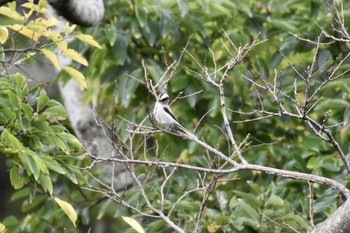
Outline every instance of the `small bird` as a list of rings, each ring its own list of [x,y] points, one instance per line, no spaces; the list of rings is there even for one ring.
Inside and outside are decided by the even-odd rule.
[[[169,94],[163,93],[158,98],[154,108],[154,115],[157,122],[164,125],[168,127],[175,125],[185,132],[188,133],[189,131],[184,128],[176,119],[169,106],[169,103],[170,99],[168,95]]]

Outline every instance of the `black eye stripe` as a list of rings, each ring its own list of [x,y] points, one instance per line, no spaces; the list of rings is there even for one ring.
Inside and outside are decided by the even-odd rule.
[[[161,102],[166,101],[170,99],[169,97],[164,97],[160,99]]]

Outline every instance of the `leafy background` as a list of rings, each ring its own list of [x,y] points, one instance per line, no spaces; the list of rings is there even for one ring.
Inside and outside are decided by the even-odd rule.
[[[209,69],[214,68],[211,50],[219,67],[228,62],[229,56],[225,46],[234,52],[229,39],[237,46],[248,44],[256,37],[261,41],[266,40],[253,49],[245,60],[231,72],[225,82],[226,104],[230,110],[229,115],[236,141],[242,142],[248,133],[254,137],[251,146],[257,146],[245,152],[244,156],[250,163],[320,175],[348,184],[346,172],[340,158],[331,146],[312,133],[302,121],[285,117],[268,118],[258,121],[240,122],[245,119],[260,117],[258,113],[249,116],[235,112],[251,112],[261,107],[256,90],[243,76],[252,77],[258,72],[265,80],[273,80],[276,73],[281,80],[282,90],[293,95],[296,74],[284,57],[301,73],[306,73],[315,53],[315,46],[297,38],[293,34],[316,42],[322,29],[334,34],[332,26],[336,26],[332,12],[332,1],[257,1],[253,0],[193,1],[176,0],[158,1],[117,1],[111,0],[106,3],[106,16],[101,24],[91,28],[79,28],[73,32],[93,35],[102,48],[97,49],[76,40],[69,44],[71,48],[84,54],[90,65],[86,66],[82,62],[75,64],[75,68],[85,74],[87,86],[84,102],[94,104],[102,117],[109,123],[117,123],[116,131],[123,140],[127,140],[127,122],[114,117],[118,115],[133,122],[140,122],[147,116],[155,101],[142,83],[144,74],[141,62],[144,61],[149,76],[155,81],[160,78],[169,64],[180,58],[182,50],[187,44],[187,52],[183,55],[175,76],[169,84],[167,90],[173,99],[181,92],[185,95],[201,92],[188,98],[177,100],[172,107],[180,122],[192,131],[203,115],[207,114],[201,121],[195,134],[224,153],[228,153],[228,144],[222,131],[223,125],[217,90],[199,78],[195,72],[202,72],[194,58]],[[17,191],[11,196],[11,204],[21,203],[20,212],[1,221],[12,232],[87,231],[91,226],[93,232],[121,231],[134,232],[120,217],[130,216],[138,220],[147,232],[168,232],[172,230],[161,220],[143,218],[99,194],[86,191],[81,187],[88,186],[86,178],[76,166],[84,166],[91,161],[81,152],[75,138],[56,122],[66,117],[62,105],[54,100],[49,100],[42,85],[28,89],[22,76],[17,74],[5,79],[0,79],[0,129],[1,133],[0,150],[5,157],[12,184]],[[252,171],[244,171],[223,176],[209,199],[202,227],[202,232],[289,232],[293,229],[299,232],[311,231],[309,186],[307,182],[283,178]],[[319,122],[326,118],[332,124],[349,121],[349,79],[347,74],[324,88],[318,97],[323,97],[313,110],[312,117]],[[207,154],[203,148],[174,136],[161,134],[153,136],[163,150],[163,160],[175,162],[182,154],[184,163],[195,165],[207,165],[202,155]],[[338,191],[322,185],[310,184],[314,190],[314,224],[321,222],[335,210],[344,200]],[[194,227],[203,193],[195,192],[181,201],[175,211],[173,220],[189,231]],[[185,191],[196,187],[198,177],[194,171],[182,170],[167,184],[168,204],[166,212]],[[327,61],[332,65],[349,53],[349,47],[346,43],[338,43],[322,46],[317,56],[317,68],[323,67]],[[78,214],[77,228],[69,221],[62,221],[66,216],[49,195],[53,193],[74,206]],[[160,200],[159,185],[165,178],[155,169],[151,169],[152,175],[146,186],[150,200]],[[334,127],[333,131],[348,157],[348,127]],[[137,190],[130,189],[123,198],[143,209],[144,205]],[[262,92],[264,108],[276,111],[272,96]],[[325,77],[326,70],[312,80],[311,86],[315,89]],[[343,1],[345,22],[349,22],[349,3]],[[149,173],[149,167],[140,166],[136,168],[139,174]],[[18,152],[23,146],[27,156],[25,161]],[[350,68],[347,60],[340,66],[340,71]],[[293,104],[286,98],[286,106],[293,112]],[[97,177],[102,171],[91,170]],[[49,137],[40,132],[52,132]],[[330,42],[322,36],[322,42]],[[153,157],[152,151],[146,156]],[[297,83],[302,91],[302,83]]]

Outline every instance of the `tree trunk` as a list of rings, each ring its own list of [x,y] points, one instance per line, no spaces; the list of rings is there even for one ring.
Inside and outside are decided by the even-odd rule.
[[[341,206],[330,216],[322,223],[317,226],[313,233],[349,233],[350,231],[350,198]]]

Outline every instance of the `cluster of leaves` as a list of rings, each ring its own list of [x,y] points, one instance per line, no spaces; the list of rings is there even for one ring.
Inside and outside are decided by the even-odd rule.
[[[91,65],[86,70],[87,79],[102,88],[87,89],[86,100],[103,106],[101,113],[111,120],[116,110],[125,119],[139,123],[148,115],[154,101],[143,84],[143,72],[141,64],[143,59],[149,76],[157,82],[171,62],[180,58],[182,50],[188,42],[187,50],[179,64],[175,78],[168,84],[168,91],[173,98],[180,92],[187,94],[203,91],[175,103],[172,107],[179,120],[191,131],[200,120],[196,135],[223,152],[228,153],[227,137],[221,132],[220,100],[216,90],[202,80],[195,77],[201,70],[198,63],[213,70],[215,65],[220,67],[227,63],[230,56],[226,49],[235,51],[226,38],[225,32],[236,46],[247,44],[260,33],[260,38],[268,40],[252,50],[248,59],[234,69],[225,82],[226,106],[240,112],[250,112],[261,109],[261,103],[268,110],[279,110],[273,98],[262,91],[258,97],[256,88],[241,75],[254,79],[256,73],[267,80],[273,80],[277,71],[281,89],[287,94],[294,95],[294,82],[299,73],[304,74],[314,58],[315,45],[298,39],[293,33],[316,42],[321,30],[332,31],[334,16],[329,9],[334,3],[312,1],[308,2],[300,1],[219,1],[166,1],[162,2],[148,1],[110,1],[110,7],[119,11],[108,12],[103,26],[98,29],[88,29],[99,36],[103,50],[87,51]],[[221,179],[240,179],[234,182],[221,182],[211,196],[203,225],[210,232],[222,231],[251,230],[267,232],[277,232],[294,229],[305,231],[312,228],[308,193],[310,189],[307,183],[253,172],[231,174]],[[250,163],[320,175],[347,182],[343,164],[331,145],[323,141],[300,120],[285,117],[264,119],[260,121],[243,122],[248,116],[229,112],[229,120],[236,121],[233,125],[236,140],[241,142],[249,132],[255,138],[250,145],[257,148],[245,151],[244,156]],[[336,125],[348,121],[348,79],[340,79],[330,83],[317,96],[321,99],[313,110],[312,117],[321,123],[326,118],[327,123]],[[181,154],[185,163],[208,166],[202,155],[208,153],[197,146],[174,136],[154,136],[160,146],[163,161],[176,161]],[[324,186],[311,185],[316,194],[313,220],[317,223],[334,211],[340,199],[339,193]],[[338,49],[333,46],[323,46],[317,54],[317,70],[326,67],[310,84],[312,91],[317,88],[333,65],[350,51],[341,44]],[[194,225],[202,194],[198,191],[198,195],[188,195],[176,210],[174,221],[180,224],[185,220],[189,232]],[[199,179],[191,172],[179,172],[169,186],[169,209],[175,203],[176,199],[196,184]],[[150,200],[160,200],[159,184],[164,180],[158,178],[159,174],[147,182]],[[162,220],[151,220],[143,222],[146,230],[164,232],[168,230]],[[127,202],[140,206],[140,194],[135,190],[123,196]],[[118,132],[127,140],[126,122],[118,121]],[[335,127],[334,132],[338,140],[348,137],[345,128],[339,134],[339,127]],[[304,86],[297,82],[299,100],[303,99]],[[286,97],[286,107],[294,112],[293,102]],[[141,174],[150,173],[149,168],[139,167],[137,171]],[[105,107],[104,103],[114,101],[115,106]],[[348,69],[345,61],[338,73]],[[149,150],[149,159],[155,156],[155,150]],[[322,37],[320,42],[329,42],[330,38]],[[347,141],[343,140],[343,148],[349,148]],[[257,113],[248,118],[261,117]],[[344,15],[347,22],[348,11]],[[140,152],[141,159],[145,151]]]
[[[35,5],[34,0],[30,0],[21,5],[23,14],[18,13],[16,1],[8,3],[8,6],[2,6],[0,9],[0,14],[9,17],[9,19],[4,21],[0,28],[0,43],[5,47],[9,47],[8,51],[5,49],[0,53],[1,62],[5,64],[18,65],[29,59],[37,54],[41,54],[49,60],[55,68],[59,71],[62,69],[73,78],[77,80],[83,88],[87,87],[84,75],[76,69],[70,66],[62,67],[62,65],[57,57],[58,53],[65,57],[69,58],[82,65],[87,66],[88,62],[82,54],[73,49],[68,47],[68,41],[76,38],[77,39],[100,49],[100,46],[90,35],[73,33],[77,25],[69,25],[67,22],[64,27],[59,26],[60,21],[54,16],[47,18],[43,16],[48,14],[46,6],[48,1],[41,0]],[[25,45],[24,49],[18,48],[16,44],[8,40],[13,39],[19,40],[18,35],[19,34],[31,40],[32,46]],[[5,55],[6,52],[22,52],[22,56],[18,57],[13,61],[12,59],[6,60]],[[13,33],[9,33],[9,29],[13,31]],[[55,53],[51,51],[55,49]]]
[[[21,190],[14,194],[13,200],[25,198],[29,198],[34,201],[23,203],[23,212],[31,211],[47,202],[51,202],[55,200],[65,212],[72,206],[58,198],[53,199],[49,197],[54,195],[53,182],[57,180],[60,176],[68,178],[72,182],[76,184],[84,182],[84,177],[79,169],[68,165],[81,160],[82,148],[80,142],[62,125],[58,122],[66,119],[67,114],[63,106],[59,102],[49,99],[43,87],[43,83],[28,89],[25,77],[18,73],[5,78],[0,79],[0,154],[5,157],[10,173],[10,180],[13,187]],[[12,216],[3,222],[9,227],[14,226],[18,227],[18,223]],[[68,214],[74,224],[76,220],[73,214]],[[21,189],[29,184],[30,188]],[[40,219],[37,219],[37,224],[41,224]],[[42,189],[35,187],[38,183]],[[30,218],[26,221],[31,221]]]
[[[3,15],[0,30],[0,61],[2,65],[0,83],[0,155],[5,159],[11,183],[14,189],[18,190],[11,197],[11,202],[22,201],[21,211],[26,214],[26,219],[19,219],[14,216],[9,216],[2,222],[10,232],[30,232],[34,231],[43,232],[61,229],[73,229],[77,221],[77,214],[69,202],[62,200],[72,197],[74,192],[65,195],[69,188],[79,191],[76,186],[86,182],[86,177],[77,166],[87,161],[83,149],[77,138],[62,125],[66,120],[67,114],[62,104],[55,100],[49,98],[44,88],[46,83],[41,83],[33,87],[27,85],[28,80],[22,73],[10,74],[13,66],[25,71],[23,67],[36,60],[42,61],[43,56],[59,71],[62,69],[81,84],[83,88],[87,88],[84,74],[72,67],[62,67],[57,54],[69,58],[82,65],[88,65],[87,60],[75,50],[68,47],[67,38],[76,39],[99,48],[98,43],[89,35],[74,33],[76,26],[67,24],[62,28],[56,28],[60,22],[54,16],[47,18],[47,1],[41,0],[36,4],[31,0],[18,7],[16,1],[9,3],[5,6],[0,7],[0,14]],[[63,189],[57,184],[64,182]],[[71,221],[62,221],[63,217]],[[76,196],[81,197],[78,193]]]
[[[105,22],[97,28],[84,29],[86,33],[95,35],[101,43],[101,49],[91,49],[80,43],[75,44],[72,50],[62,39],[72,35],[74,28],[68,25],[58,34],[50,29],[57,24],[55,19],[26,21],[28,17],[13,13],[15,3],[0,9],[0,13],[22,23],[4,25],[0,30],[0,42],[4,43],[19,33],[34,41],[38,49],[29,49],[23,55],[33,52],[42,53],[58,69],[62,68],[57,58],[47,47],[59,47],[64,54],[84,66],[86,79],[78,70],[71,68],[64,69],[87,89],[86,100],[100,106],[108,121],[115,119],[115,109],[125,119],[140,123],[149,113],[149,107],[154,102],[143,84],[143,70],[141,64],[143,59],[149,76],[155,81],[159,80],[168,65],[182,56],[175,76],[168,86],[169,95],[175,96],[180,92],[186,94],[201,93],[176,102],[172,107],[179,120],[190,130],[200,122],[196,132],[197,136],[224,153],[230,153],[226,138],[222,131],[223,126],[218,92],[211,85],[196,77],[201,71],[199,63],[211,70],[226,64],[230,56],[227,50],[235,51],[227,38],[237,46],[246,44],[259,34],[262,39],[269,39],[253,49],[247,59],[233,70],[225,80],[226,107],[242,112],[251,112],[263,106],[270,110],[277,110],[273,98],[263,92],[259,93],[242,75],[254,79],[254,73],[259,73],[265,80],[273,80],[276,68],[281,75],[281,88],[288,94],[293,94],[296,70],[303,74],[313,59],[315,50],[313,45],[298,39],[289,32],[317,41],[321,29],[330,30],[334,17],[327,8],[327,4],[317,1],[292,0],[288,1],[242,1],[238,0],[210,1],[139,1],[113,0],[107,2]],[[327,187],[250,171],[246,171],[222,176],[208,199],[204,214],[201,230],[209,232],[283,232],[294,230],[305,232],[312,229],[312,221],[318,223],[335,210],[340,199],[340,194]],[[54,174],[64,175],[73,181],[78,171],[68,164],[76,164],[81,157],[74,156],[78,145],[67,132],[56,121],[64,117],[62,107],[55,101],[46,100],[45,93],[39,86],[22,92],[23,80],[19,74],[5,80],[13,91],[5,91],[6,105],[17,106],[17,111],[8,110],[3,112],[17,118],[5,118],[1,132],[2,143],[11,142],[11,147],[5,147],[14,154],[2,153],[9,157],[12,183],[18,188],[28,182],[39,184],[51,194]],[[300,120],[284,117],[268,118],[260,121],[238,122],[246,119],[247,115],[236,114],[233,110],[229,115],[237,142],[242,142],[248,133],[254,137],[249,149],[242,154],[250,163],[320,175],[346,182],[343,165],[331,146],[312,133]],[[198,173],[188,170],[178,170],[165,187],[167,204],[164,208],[165,213],[172,210],[172,221],[190,232],[195,226],[203,197],[203,189],[184,195],[188,190],[195,190],[199,179],[204,183],[213,178],[209,173],[198,178]],[[131,215],[136,220],[140,215],[129,211],[111,199],[99,199],[101,195],[80,191],[65,194],[71,203],[83,202],[84,206],[80,211],[81,225],[90,225],[95,217],[101,221],[93,222],[99,231],[129,229],[126,225],[114,219],[126,215]],[[180,155],[185,163],[208,167],[205,156],[214,157],[200,146],[170,135],[157,135],[145,145],[132,152],[136,159],[147,157],[150,161],[158,154],[164,161],[177,161]],[[347,79],[340,79],[332,82],[319,93],[322,98],[313,110],[313,117],[318,121],[325,119],[335,125],[349,120],[349,85]],[[74,232],[73,225],[57,222],[63,212],[56,211],[52,199],[42,196],[34,196],[27,187],[13,196],[13,201],[32,195],[33,202],[25,202],[25,212],[36,210],[36,215],[28,216],[24,223],[40,231],[46,230],[48,226],[39,221],[43,219],[51,224]],[[157,206],[161,198],[160,185],[167,178],[158,169],[139,165],[135,168],[153,205]],[[323,46],[317,56],[318,68],[336,63],[337,59],[348,52],[348,48],[342,44],[338,46]],[[149,213],[139,189],[132,188],[123,192],[123,200],[133,206]],[[170,228],[163,220],[143,217],[142,226],[148,232],[170,232]],[[348,152],[348,127],[341,129],[334,127],[336,138],[343,141],[342,147]],[[116,132],[124,141],[128,141],[127,121],[118,120]],[[43,0],[37,6],[31,1],[24,6],[30,9],[29,14],[45,11]],[[77,38],[98,47],[93,38],[81,33]],[[312,82],[311,86],[314,90],[324,77],[325,72],[321,72]],[[310,192],[316,193],[312,212],[309,196]],[[142,150],[151,144],[155,141],[159,148]],[[297,94],[302,101],[303,85],[296,83],[301,92]],[[71,208],[63,208],[72,220]],[[38,133],[48,129],[52,136]],[[137,143],[144,142],[143,138],[134,137]],[[293,109],[293,103],[286,103],[287,109]],[[339,71],[348,69],[345,62]],[[83,58],[77,51],[83,52],[88,59]],[[180,52],[188,44],[186,54]],[[15,34],[9,35],[8,30],[14,30]],[[20,153],[30,153],[24,158]],[[134,227],[138,224],[128,219]],[[259,116],[250,114],[251,119]],[[13,227],[18,222],[12,221]],[[57,203],[63,205],[58,198]]]

